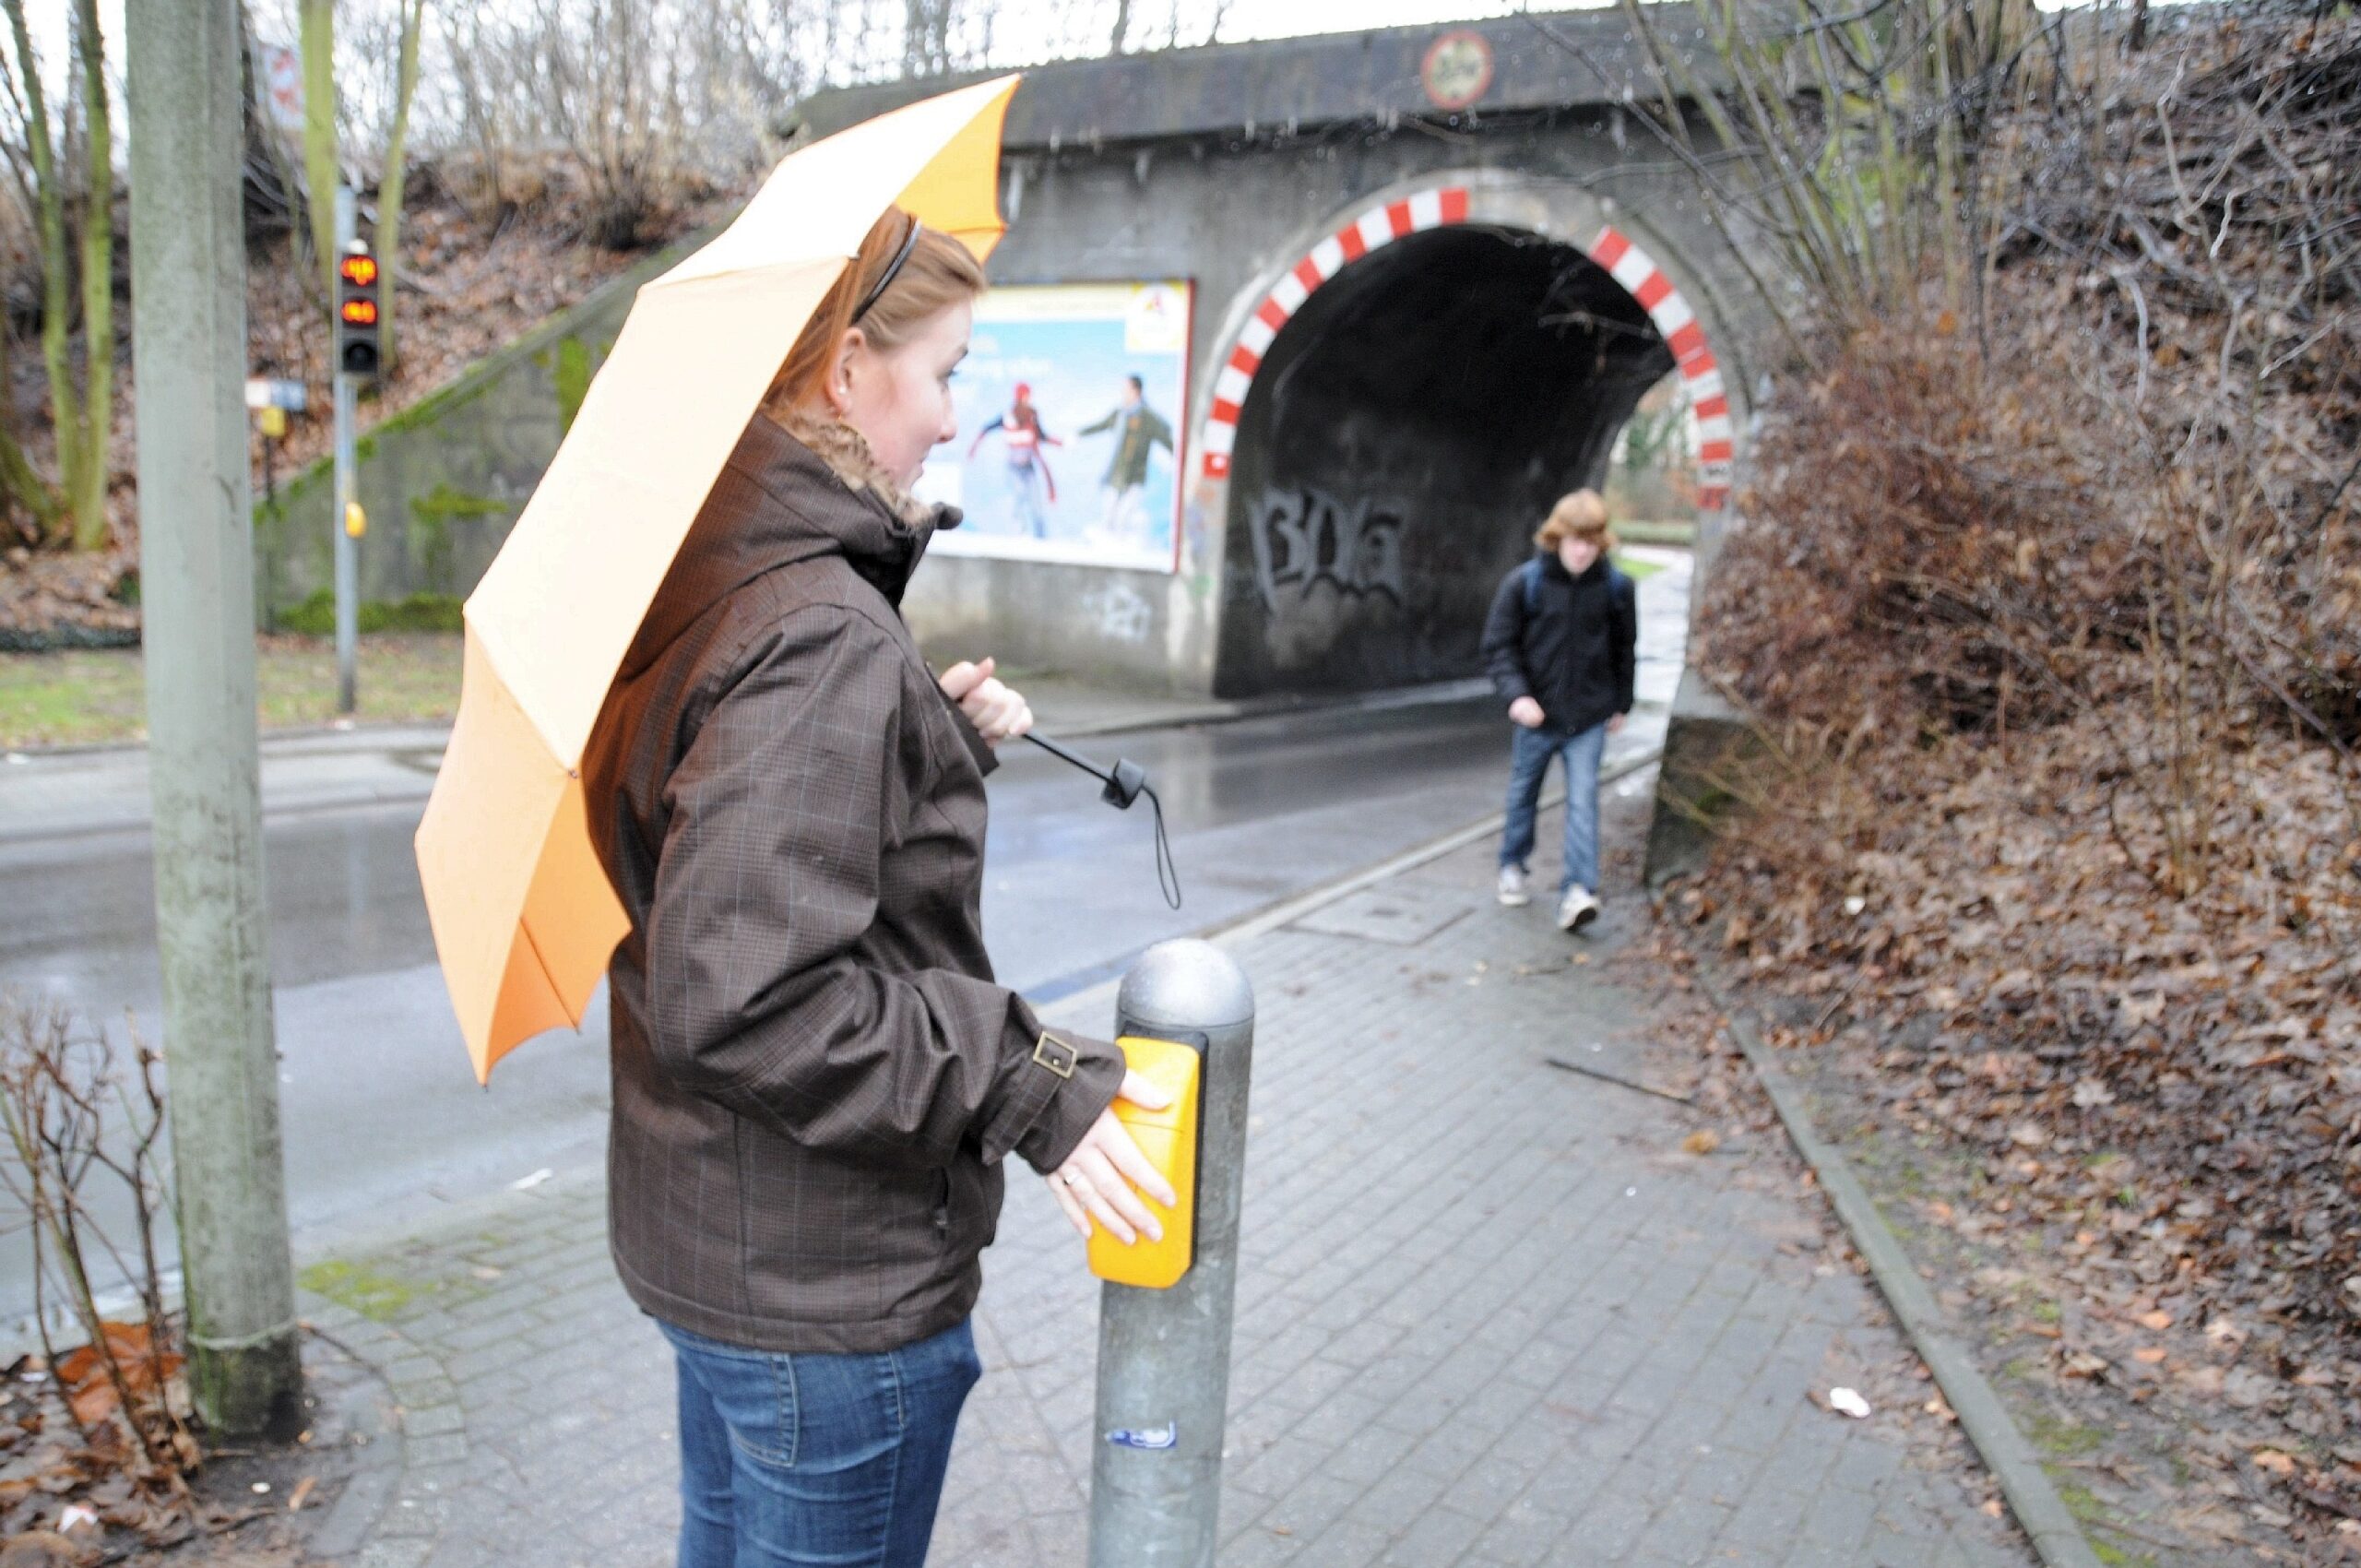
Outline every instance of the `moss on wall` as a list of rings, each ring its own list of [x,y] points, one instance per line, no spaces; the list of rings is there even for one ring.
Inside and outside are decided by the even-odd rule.
[[[562,434],[570,430],[586,397],[592,373],[590,350],[579,336],[569,335],[558,344],[555,372],[555,387],[559,401]]]

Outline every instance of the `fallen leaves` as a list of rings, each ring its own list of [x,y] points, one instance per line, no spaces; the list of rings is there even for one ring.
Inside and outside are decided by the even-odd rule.
[[[2322,1456],[2361,1425],[2361,488],[2347,473],[2361,403],[2361,230],[2338,229],[2339,282],[2317,293],[2304,247],[2361,206],[2361,23],[2199,27],[2142,62],[2064,138],[2036,112],[1984,165],[1996,211],[2025,216],[1975,333],[1927,331],[1931,315],[1832,330],[1809,381],[1764,400],[1750,499],[1700,606],[1701,664],[1754,716],[1755,760],[1717,768],[1713,787],[1749,807],[1703,876],[1673,889],[1667,913],[1774,1000],[1781,1050],[1811,1052],[1880,1138],[1935,1176],[1892,1194],[1929,1252],[2017,1272],[1974,1293],[2067,1405],[2116,1416],[2152,1399],[2158,1440],[2182,1445],[2217,1429],[2289,1461],[2234,1466],[2308,1543],[2361,1506],[2361,1460]]]
[[[17,1533],[0,1540],[0,1568],[90,1568],[101,1561],[102,1553],[94,1546],[53,1530],[34,1530]]]
[[[443,388],[468,368],[644,260],[647,252],[609,250],[586,239],[564,196],[506,216],[488,234],[447,191],[430,179],[413,185],[404,222],[398,362],[392,380],[361,406],[361,434]],[[138,566],[136,485],[117,482],[109,500],[114,535],[108,549],[88,552],[12,550],[0,556],[0,646],[89,646],[94,637],[118,645],[135,639],[141,621],[136,597],[124,592],[126,576]],[[327,342],[315,297],[298,280],[284,236],[252,246],[247,308],[253,374],[298,381],[308,387],[308,412],[292,416],[284,441],[251,437],[253,463],[284,480],[328,451],[332,439]],[[647,240],[659,246],[727,214],[735,195],[698,180],[660,214]],[[46,400],[23,398],[2,423],[18,433],[32,466],[44,475],[56,472]],[[120,481],[135,469],[134,377],[127,363],[117,377],[111,458]]]
[[[2089,1350],[2072,1349],[2065,1352],[2060,1360],[2061,1372],[2068,1378],[2082,1378],[2096,1379],[2105,1376],[2111,1369],[2111,1364],[2106,1358]]]
[[[1682,1151],[1690,1155],[1701,1157],[1710,1155],[1721,1146],[1722,1140],[1718,1134],[1709,1129],[1702,1129],[1690,1134],[1681,1141]]]
[[[172,1410],[181,1389],[182,1357],[168,1348],[153,1346],[145,1324],[103,1323],[103,1352],[98,1341],[62,1353],[53,1368],[37,1357],[23,1358],[0,1377],[0,1566],[87,1561],[57,1547],[62,1539],[77,1551],[98,1542],[109,1561],[121,1555],[119,1531],[151,1547],[166,1547],[194,1532],[195,1521],[182,1475],[195,1468],[201,1455]],[[125,1410],[121,1393],[128,1389],[134,1408]]]
[[[125,1392],[136,1401],[143,1401],[180,1374],[184,1359],[171,1350],[150,1355],[150,1334],[147,1325],[109,1322],[101,1325],[108,1353],[103,1355],[96,1343],[81,1347],[60,1358],[53,1373],[67,1392],[69,1405],[77,1420],[85,1427],[97,1426],[120,1408]]]

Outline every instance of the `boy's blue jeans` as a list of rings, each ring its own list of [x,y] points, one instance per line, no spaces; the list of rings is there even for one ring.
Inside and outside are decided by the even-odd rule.
[[[1567,795],[1560,893],[1577,885],[1595,894],[1598,891],[1597,807],[1598,778],[1607,732],[1603,723],[1572,736],[1548,730],[1516,727],[1513,734],[1512,764],[1500,865],[1524,869],[1535,847],[1537,804],[1552,756],[1562,757]]]
[[[658,1320],[677,1356],[682,1514],[678,1568],[781,1568],[825,1563],[836,1568],[923,1568],[961,1406],[981,1372],[969,1323],[896,1350],[875,1354],[784,1354],[748,1348],[704,1338]]]

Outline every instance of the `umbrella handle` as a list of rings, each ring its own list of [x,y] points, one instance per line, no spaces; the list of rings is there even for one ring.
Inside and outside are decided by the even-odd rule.
[[[1127,809],[1136,798],[1146,778],[1144,770],[1127,759],[1120,759],[1112,770],[1103,767],[1087,758],[1037,732],[1027,731],[1024,738],[1043,750],[1098,779],[1106,786],[1102,798],[1122,809]]]
[[[1024,738],[1043,750],[1102,781],[1102,801],[1120,809],[1128,810],[1143,793],[1149,799],[1155,815],[1155,838],[1159,887],[1169,908],[1180,909],[1182,896],[1164,820],[1160,800],[1148,782],[1145,769],[1128,758],[1119,758],[1110,770],[1038,733],[1028,731]]]

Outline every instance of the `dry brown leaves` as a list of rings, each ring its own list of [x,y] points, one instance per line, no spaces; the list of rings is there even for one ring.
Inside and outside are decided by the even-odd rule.
[[[1979,328],[1939,320],[1839,333],[1822,374],[1781,395],[1764,425],[1748,513],[1709,588],[1706,664],[1763,719],[1763,755],[1724,779],[1754,814],[1679,906],[1746,971],[1786,995],[1792,1043],[1837,1042],[1885,1125],[1971,1155],[1973,1181],[1923,1218],[1969,1240],[2017,1246],[2014,1278],[2068,1304],[2050,1330],[2057,1375],[2223,1411],[2260,1445],[2222,1459],[2308,1539],[2361,1514],[2361,25],[2248,23],[2161,49],[2080,125],[2014,123],[1992,155],[1995,196],[2026,221],[1999,254]]]
[[[647,254],[726,215],[740,194],[702,184],[682,190],[636,250],[616,251],[588,244],[573,214],[579,184],[553,166],[532,184],[533,200],[478,221],[427,172],[413,172],[394,318],[401,355],[394,378],[361,405],[361,432],[438,390],[473,363],[629,269]],[[0,587],[0,635],[94,632],[119,635],[137,630],[138,612],[115,599],[121,580],[137,564],[135,390],[127,349],[119,359],[113,442],[112,548],[82,556],[24,547],[27,518],[1,518]],[[280,481],[329,451],[331,437],[328,330],[321,294],[296,274],[288,240],[283,235],[250,247],[248,290],[250,374],[303,382],[309,410],[291,419],[287,439],[270,446],[256,434],[250,444],[258,498],[266,459]],[[47,394],[34,344],[18,342],[10,357],[13,426],[37,472],[54,472]]]
[[[36,552],[19,546],[0,556],[0,647],[10,636],[45,642],[61,627],[77,628],[92,642],[121,639],[136,632],[139,612],[116,597],[124,574],[136,566],[136,550],[118,545],[105,552],[84,553]]]
[[[83,1346],[60,1356],[53,1369],[28,1356],[0,1375],[0,1565],[113,1562],[128,1544],[167,1548],[224,1520],[189,1496],[180,1472],[195,1469],[198,1455],[167,1407],[185,1407],[178,1354],[151,1355],[144,1325],[111,1323],[104,1325],[116,1371],[111,1372],[95,1346]],[[130,1419],[173,1429],[182,1446],[181,1464],[167,1473],[125,1426]],[[115,1377],[119,1372],[136,1408],[126,1415]]]

